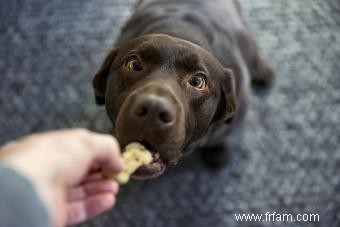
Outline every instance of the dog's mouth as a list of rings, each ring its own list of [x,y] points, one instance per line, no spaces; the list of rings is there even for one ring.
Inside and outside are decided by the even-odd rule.
[[[135,178],[143,179],[156,177],[160,175],[164,172],[166,168],[166,164],[164,160],[162,158],[159,152],[148,142],[144,140],[142,141],[138,141],[147,149],[151,152],[153,160],[150,164],[143,166],[137,169],[132,176]]]

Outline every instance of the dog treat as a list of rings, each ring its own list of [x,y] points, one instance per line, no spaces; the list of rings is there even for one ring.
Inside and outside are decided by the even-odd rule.
[[[141,166],[150,164],[152,161],[152,155],[142,144],[135,142],[129,144],[125,147],[125,151],[122,155],[124,164],[124,168],[122,172],[111,174],[113,173],[104,173],[105,176],[111,178],[115,180],[120,184],[126,184],[129,180],[131,174],[137,170]]]

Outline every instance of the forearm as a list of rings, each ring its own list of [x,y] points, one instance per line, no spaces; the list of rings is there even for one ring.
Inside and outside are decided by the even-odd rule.
[[[47,210],[44,205],[41,199],[33,185],[30,181],[20,174],[13,169],[7,166],[0,162],[0,221],[1,219],[0,227],[4,226],[19,227],[27,226],[42,227],[46,227],[51,226],[49,216]]]

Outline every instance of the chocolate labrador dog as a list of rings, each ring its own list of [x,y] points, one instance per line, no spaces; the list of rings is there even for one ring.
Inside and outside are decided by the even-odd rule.
[[[202,149],[206,160],[214,166],[220,166],[227,161],[227,135],[245,118],[250,82],[267,86],[272,82],[273,76],[272,69],[260,55],[256,46],[242,17],[239,3],[235,0],[140,0],[137,5],[135,12],[125,26],[113,49],[109,53],[93,80],[97,104],[106,104],[107,112],[113,124],[113,132],[122,147],[133,141],[139,141],[152,151],[154,159],[150,165],[139,168],[133,176],[141,178],[155,177],[163,173],[167,166],[174,165],[184,156],[194,150]]]

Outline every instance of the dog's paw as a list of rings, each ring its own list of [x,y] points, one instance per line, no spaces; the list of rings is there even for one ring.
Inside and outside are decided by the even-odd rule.
[[[202,148],[202,157],[203,159],[209,167],[216,169],[223,167],[228,164],[228,163],[230,159],[230,155],[228,149],[228,147],[224,144],[218,144],[220,145],[211,146],[207,146]]]

